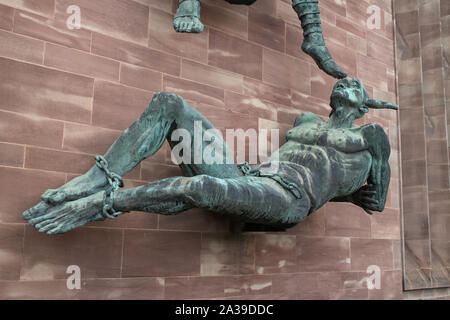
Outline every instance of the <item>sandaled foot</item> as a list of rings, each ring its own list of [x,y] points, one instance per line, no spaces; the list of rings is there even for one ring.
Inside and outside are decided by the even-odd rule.
[[[312,34],[306,37],[302,45],[302,50],[313,58],[320,69],[321,69],[331,76],[338,79],[342,79],[348,76],[336,63],[333,59],[329,51],[326,46],[322,34]]]
[[[177,32],[196,33],[200,33],[204,31],[204,26],[200,20],[200,12],[201,6],[199,0],[186,0],[179,4],[173,23],[174,28]]]
[[[177,32],[194,33],[199,33],[203,32],[204,28],[204,26],[200,20],[198,18],[194,17],[181,17],[179,18],[175,18],[174,21],[174,27]]]
[[[49,207],[45,213],[39,217],[35,217],[29,220],[29,224],[35,227],[40,232],[45,232],[48,234],[53,234],[64,233],[74,229],[80,227],[89,222],[96,221],[101,221],[105,219],[102,213],[103,203],[103,192],[99,192],[99,193],[74,201],[67,202],[54,206]]]

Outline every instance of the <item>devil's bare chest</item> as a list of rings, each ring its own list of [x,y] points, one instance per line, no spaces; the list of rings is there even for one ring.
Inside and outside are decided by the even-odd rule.
[[[286,140],[308,145],[325,146],[337,148],[342,151],[353,152],[365,149],[366,145],[365,139],[359,130],[353,130],[345,128],[339,129],[328,128],[325,123],[306,123],[290,129],[286,135]]]

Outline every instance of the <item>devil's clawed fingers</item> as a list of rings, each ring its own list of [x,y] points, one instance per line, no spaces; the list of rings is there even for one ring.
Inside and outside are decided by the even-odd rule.
[[[363,197],[361,200],[364,202],[373,204],[378,204],[378,200],[371,198],[367,197]]]

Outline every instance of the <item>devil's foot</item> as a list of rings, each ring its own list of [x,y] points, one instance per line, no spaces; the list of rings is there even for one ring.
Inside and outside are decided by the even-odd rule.
[[[41,199],[46,203],[53,205],[59,204],[66,201],[70,201],[80,199],[103,190],[107,184],[107,180],[104,173],[100,171],[101,170],[95,167],[87,173],[81,176],[75,178],[64,185],[57,189],[50,189],[46,191],[41,195]]]
[[[46,214],[54,207],[66,202],[81,199],[104,190],[108,185],[108,184],[105,174],[97,167],[95,166],[83,175],[75,178],[64,185],[57,189],[50,189],[44,192],[41,196],[42,202],[31,208],[23,212],[22,217],[26,220],[40,217]]]
[[[196,33],[200,33],[204,31],[204,26],[200,20],[200,10],[201,6],[199,0],[186,0],[180,4],[174,18],[173,24],[174,28],[177,32]]]
[[[313,58],[317,65],[321,69],[331,76],[335,78],[340,79],[347,77],[347,75],[336,63],[333,59],[329,51],[325,45],[325,43],[321,34],[314,34],[305,38],[302,46],[302,50]]]
[[[49,210],[58,205],[65,202],[81,199],[88,196],[96,193],[105,189],[106,183],[106,178],[90,179],[84,176],[82,176],[74,179],[61,187],[57,189],[50,189],[44,192],[41,196],[42,201],[35,206],[23,212],[22,216],[24,220],[28,220],[45,215]]]
[[[35,227],[40,232],[45,232],[48,234],[53,234],[64,233],[84,225],[89,222],[96,221],[100,221],[105,219],[102,213],[103,202],[102,193],[98,193],[88,197],[73,201],[66,202],[58,205],[49,207],[39,216],[29,219],[29,224]]]
[[[98,192],[105,188],[105,184],[103,183],[97,187],[90,185],[79,184],[78,187],[85,186],[84,190],[75,192],[73,186],[75,179],[58,189],[49,189],[40,197],[44,200],[33,207],[23,212],[22,218],[26,220],[30,220],[41,217],[46,215],[56,207],[59,207],[65,202],[81,199],[90,195]]]
[[[33,207],[25,211],[24,211],[22,215],[23,219],[28,220],[44,215],[47,211],[49,209],[53,206],[45,202],[40,202],[40,203]]]

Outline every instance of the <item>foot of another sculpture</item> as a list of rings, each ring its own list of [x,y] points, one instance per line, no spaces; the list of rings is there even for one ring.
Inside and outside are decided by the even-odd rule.
[[[337,64],[333,59],[328,49],[325,44],[323,37],[321,33],[313,33],[305,37],[302,46],[302,50],[307,54],[313,58],[319,68],[325,72],[329,75],[340,80],[348,76]]]
[[[301,25],[304,32],[304,40],[302,46],[302,50],[313,58],[318,67],[334,78],[341,79],[346,77],[347,75],[335,62],[326,46],[323,36],[321,25],[320,13],[318,0],[293,0],[293,7],[301,21]]]
[[[173,23],[174,28],[177,32],[196,33],[200,33],[204,31],[204,26],[200,19],[200,15],[201,5],[199,0],[180,0],[179,6],[176,12],[175,17]]]

